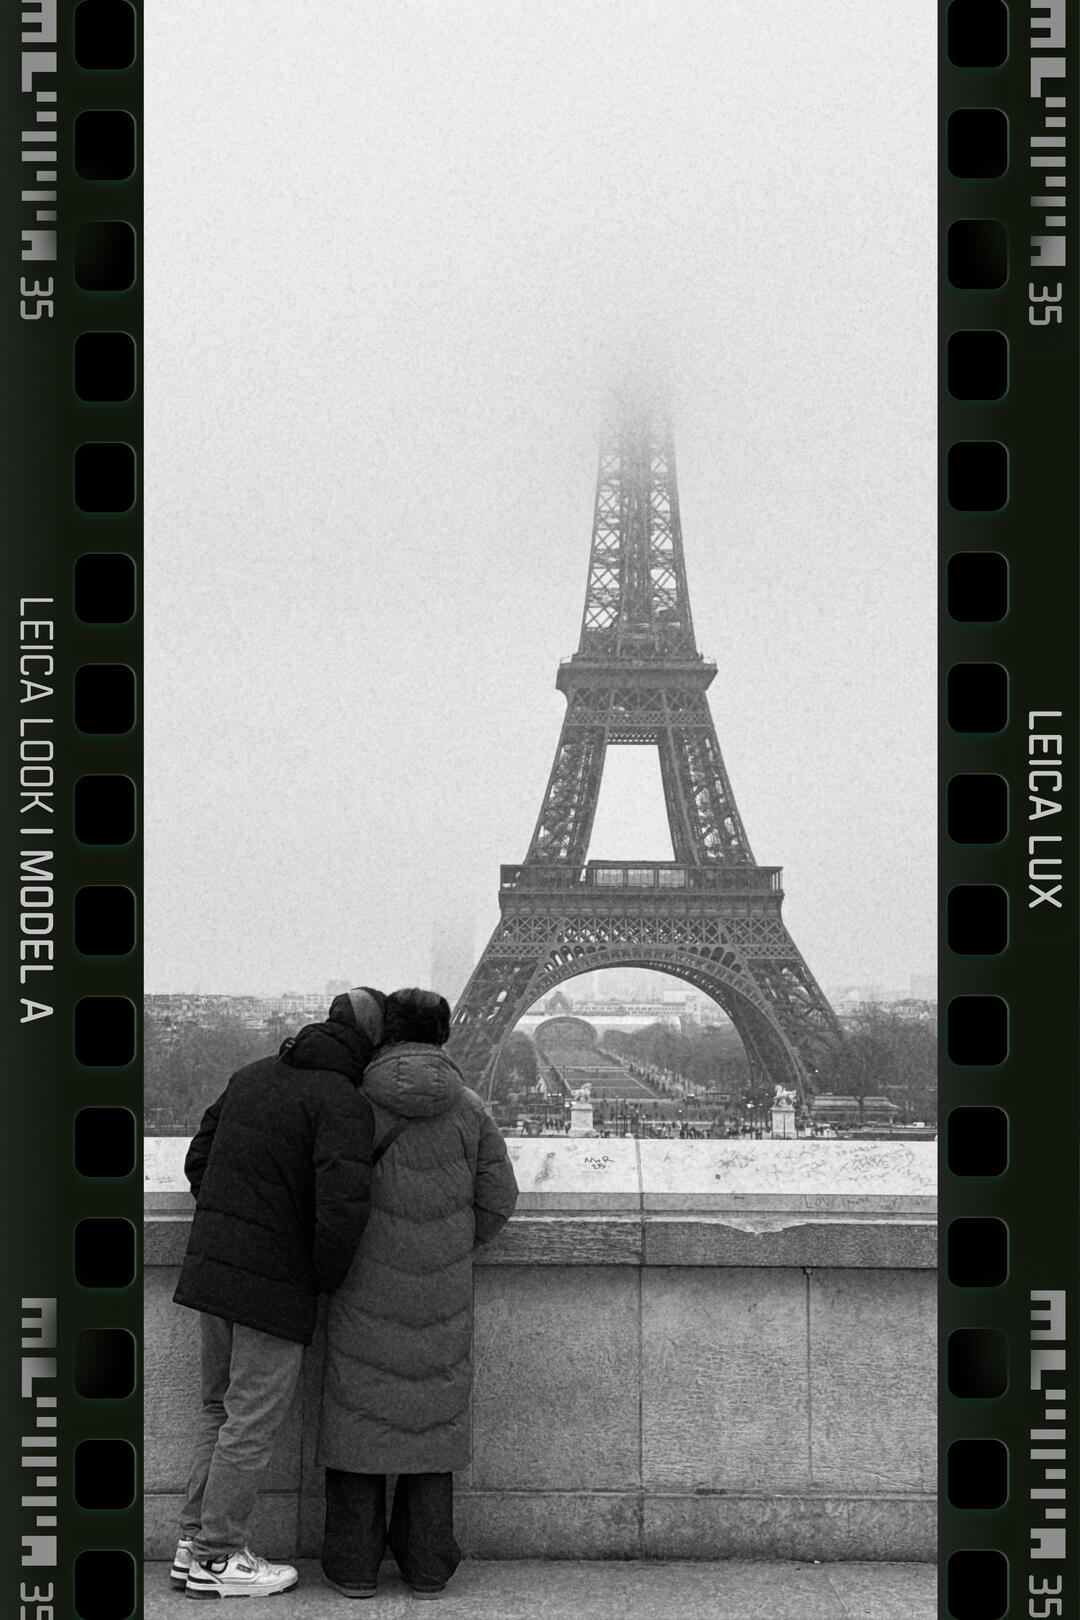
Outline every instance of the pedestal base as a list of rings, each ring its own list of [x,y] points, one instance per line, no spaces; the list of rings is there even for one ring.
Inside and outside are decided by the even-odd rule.
[[[595,1134],[595,1127],[592,1104],[588,1102],[572,1102],[570,1113],[570,1122],[569,1137],[576,1137],[589,1136]]]
[[[796,1135],[795,1116],[794,1110],[790,1108],[772,1108],[771,1113],[771,1133],[773,1138],[795,1139]]]

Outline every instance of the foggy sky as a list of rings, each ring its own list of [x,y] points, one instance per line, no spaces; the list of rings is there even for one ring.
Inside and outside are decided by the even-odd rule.
[[[554,673],[577,646],[586,579],[598,437],[609,389],[633,361],[657,379],[671,402],[690,600],[700,649],[720,667],[709,698],[737,803],[758,862],[784,866],[786,924],[820,982],[899,985],[934,966],[934,6],[802,1],[768,8],[731,3],[358,4],[194,0],[155,10],[147,65],[146,988],[278,992],[339,978],[387,985],[428,981],[434,920],[472,917],[478,951],[497,919],[498,865],[525,856],[565,712]],[[592,857],[669,857],[654,751],[609,755],[618,771],[652,770],[646,805],[604,783]]]

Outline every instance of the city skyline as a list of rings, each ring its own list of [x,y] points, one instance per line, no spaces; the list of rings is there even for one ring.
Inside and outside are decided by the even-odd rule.
[[[328,1004],[347,985],[344,979],[333,979],[325,986],[304,984],[298,980],[282,988],[252,987],[202,988],[192,984],[145,991],[146,999],[189,996],[193,998],[280,1001],[287,998],[301,998],[310,1003],[320,999]],[[936,976],[928,972],[911,974],[905,984],[881,984],[876,981],[827,983],[821,986],[830,1001],[850,1000],[854,997],[869,1001],[879,998],[884,1001],[901,999],[936,1000]],[[618,993],[618,982],[625,970],[590,970],[562,983],[558,989],[570,999],[586,999],[595,992],[586,989],[585,982],[610,975],[615,985],[599,987],[595,999],[625,1000],[634,998]],[[656,973],[655,978],[665,980],[667,995],[684,994],[693,999],[712,1000],[707,994],[673,975]],[[444,993],[432,974],[410,982],[376,987],[389,991],[409,987],[412,983]],[[533,1007],[549,999],[551,992],[546,992]],[[723,1017],[727,1017],[717,1002],[717,1008]],[[452,1004],[456,997],[448,997]]]

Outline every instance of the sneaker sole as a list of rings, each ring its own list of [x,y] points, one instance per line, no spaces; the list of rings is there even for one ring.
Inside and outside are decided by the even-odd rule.
[[[186,1597],[197,1600],[208,1600],[238,1598],[258,1598],[282,1595],[293,1590],[298,1584],[298,1577],[290,1582],[276,1586],[272,1589],[249,1587],[240,1588],[233,1590],[223,1590],[219,1587],[193,1588],[190,1583],[186,1583]]]

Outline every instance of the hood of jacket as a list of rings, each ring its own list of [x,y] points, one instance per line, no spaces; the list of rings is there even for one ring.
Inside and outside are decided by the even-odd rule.
[[[445,1112],[458,1101],[464,1088],[464,1080],[460,1070],[443,1048],[421,1043],[403,1042],[381,1047],[364,1073],[363,1090],[370,1100],[394,1114],[406,1117],[431,1117]]]
[[[337,1020],[327,1020],[321,1023],[304,1026],[297,1034],[284,1042],[279,1051],[280,1058],[294,1068],[327,1070],[341,1074],[358,1085],[374,1050],[372,1042],[361,1032]]]

